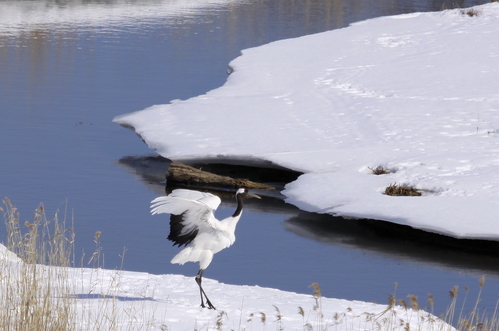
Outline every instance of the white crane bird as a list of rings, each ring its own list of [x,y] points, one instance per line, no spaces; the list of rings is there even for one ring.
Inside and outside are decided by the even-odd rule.
[[[172,258],[171,263],[182,265],[187,262],[199,262],[200,269],[195,278],[200,290],[201,302],[201,307],[205,308],[203,296],[206,300],[209,309],[216,309],[206,295],[201,285],[203,272],[208,267],[216,253],[232,245],[235,241],[235,228],[242,214],[244,197],[252,197],[260,199],[260,197],[250,192],[245,188],[239,188],[235,195],[237,202],[237,208],[233,215],[220,221],[215,218],[214,212],[221,203],[221,199],[213,194],[184,189],[177,189],[167,196],[159,197],[152,201],[151,214],[167,213],[171,214],[170,221],[170,233],[167,239],[173,242],[173,246],[177,245],[180,247],[187,246]]]

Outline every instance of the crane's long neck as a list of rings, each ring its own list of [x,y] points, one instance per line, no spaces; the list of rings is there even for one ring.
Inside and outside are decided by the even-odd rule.
[[[231,245],[233,243],[235,239],[234,233],[238,222],[242,214],[243,206],[243,198],[240,193],[236,195],[237,204],[237,208],[233,215],[221,221],[227,228],[227,229],[232,235]]]
[[[237,203],[237,207],[233,215],[221,221],[222,222],[233,232],[234,232],[237,224],[242,214],[243,206],[243,197],[239,194],[237,194],[236,197]]]
[[[243,208],[243,197],[241,194],[237,194],[236,196],[237,204],[237,208],[232,216],[234,218],[235,218],[239,219],[241,215]]]

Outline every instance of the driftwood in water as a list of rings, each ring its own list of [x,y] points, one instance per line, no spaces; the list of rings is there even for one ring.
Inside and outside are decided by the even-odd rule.
[[[221,176],[186,165],[180,163],[172,162],[167,172],[166,177],[168,184],[195,185],[217,187],[225,187],[236,188],[241,187],[263,189],[275,189],[272,187],[264,184],[256,183],[246,179],[236,179],[226,176]]]

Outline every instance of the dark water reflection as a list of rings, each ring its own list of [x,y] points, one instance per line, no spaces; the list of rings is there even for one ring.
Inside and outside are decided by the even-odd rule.
[[[0,1],[0,192],[10,198],[21,213],[21,220],[31,220],[33,210],[43,201],[49,215],[60,209],[69,222],[74,218],[77,236],[77,256],[93,252],[95,231],[100,231],[106,267],[113,268],[121,266],[120,254],[126,246],[124,269],[161,273],[195,274],[197,266],[193,264],[181,267],[168,264],[176,250],[166,242],[167,220],[149,215],[149,201],[165,191],[158,177],[165,170],[159,166],[151,178],[137,171],[137,167],[118,161],[129,155],[145,155],[151,152],[135,135],[111,122],[115,116],[173,100],[193,97],[220,86],[225,82],[227,65],[243,49],[282,39],[343,27],[353,22],[378,16],[474,5],[489,1],[344,1],[332,0],[300,1],[214,1],[17,1]],[[264,201],[251,203],[238,229],[236,246],[217,255],[206,276],[227,283],[267,286],[309,294],[308,284],[319,282],[326,296],[384,302],[395,281],[399,283],[398,294],[417,294],[424,298],[429,291],[446,302],[448,290],[454,285],[474,287],[482,273],[489,276],[487,296],[481,303],[492,308],[499,292],[497,262],[494,258],[472,255],[452,250],[440,250],[431,245],[389,240],[355,223],[300,212],[277,197],[267,196]],[[221,207],[219,218],[232,213],[233,202],[230,197]]]

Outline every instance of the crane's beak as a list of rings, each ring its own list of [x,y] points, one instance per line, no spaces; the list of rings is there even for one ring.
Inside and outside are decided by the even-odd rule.
[[[247,192],[247,197],[252,198],[262,199],[261,198],[261,197],[253,193],[249,192]]]

